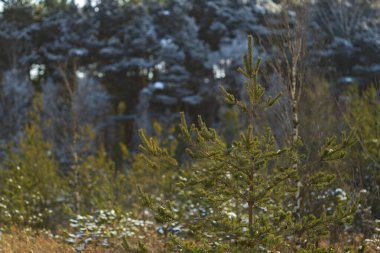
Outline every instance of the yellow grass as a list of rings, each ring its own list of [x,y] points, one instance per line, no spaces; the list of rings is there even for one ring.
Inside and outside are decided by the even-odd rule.
[[[71,253],[76,251],[68,245],[63,243],[59,240],[51,238],[45,234],[36,234],[31,232],[27,230],[21,231],[15,231],[15,230],[10,233],[5,233],[1,235],[0,240],[0,252],[3,253],[58,253],[64,252]]]
[[[20,230],[14,229],[8,233],[1,234],[0,239],[0,253],[76,253],[75,249],[70,245],[66,243],[61,239],[57,238],[53,238],[46,233],[42,232],[36,232],[29,230]],[[359,245],[366,245],[364,252],[371,253],[380,252],[380,239],[376,238],[372,238],[365,240],[361,234],[353,236],[344,236],[339,243],[329,244],[327,239],[321,239],[320,246],[323,246],[327,248],[333,247],[335,252],[339,253],[348,252],[344,250],[350,248],[351,252],[357,252]],[[105,248],[101,246],[93,245],[88,246],[82,253],[123,253],[127,252],[123,249],[121,241],[112,241],[112,248]],[[150,252],[165,252],[162,242],[157,237],[154,231],[146,234],[146,237],[143,242],[149,248]],[[130,245],[136,245],[136,242],[131,241]]]
[[[0,239],[0,253],[76,253],[74,247],[64,242],[63,239],[53,238],[46,233],[42,232],[34,232],[30,230],[21,230],[14,229],[10,232],[1,234]],[[89,245],[82,253],[126,253],[122,246],[122,242],[114,241],[112,243],[113,246],[109,248],[95,245]],[[162,245],[153,231],[145,241],[144,239],[144,244],[154,252],[162,252]],[[129,242],[132,246],[137,244],[133,242]]]

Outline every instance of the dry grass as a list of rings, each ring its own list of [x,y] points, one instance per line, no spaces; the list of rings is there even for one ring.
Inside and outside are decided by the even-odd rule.
[[[40,233],[34,233],[28,230],[20,231],[13,230],[11,233],[6,233],[1,235],[0,240],[0,252],[3,253],[66,253],[73,253],[76,251],[68,245],[63,243],[59,240],[51,238],[48,235]]]
[[[5,233],[0,236],[0,253],[74,253],[76,252],[74,248],[66,243],[61,239],[52,238],[46,233],[41,232],[37,233],[30,230],[18,230],[14,229],[9,233]],[[350,249],[350,252],[357,252],[360,245],[366,245],[364,252],[371,253],[380,252],[380,239],[374,238],[365,240],[361,234],[353,236],[342,238],[341,242],[336,244],[330,245],[327,240],[321,240],[321,246],[327,247],[333,247],[335,252],[339,253],[342,252],[348,252],[344,250]],[[112,243],[113,247],[109,248],[105,248],[101,246],[93,245],[86,248],[82,253],[126,253],[122,246],[122,242],[114,241]],[[149,252],[164,252],[163,245],[153,232],[147,235],[143,242],[151,251]],[[137,245],[132,240],[131,245]]]
[[[61,239],[53,238],[46,233],[42,232],[34,232],[30,230],[21,230],[14,229],[8,233],[4,233],[0,235],[0,253],[76,253],[75,249],[70,245],[66,243]],[[111,249],[95,245],[91,245],[84,250],[83,253],[124,253],[126,252],[122,246],[122,241],[113,241]],[[162,245],[155,234],[156,233],[149,233],[143,243],[150,249],[155,249],[150,252],[162,252]],[[131,241],[130,244],[132,246],[138,243]]]
[[[329,242],[328,238],[324,239],[321,239],[319,246],[327,249],[328,248],[333,248],[334,252],[336,253],[353,252],[351,253],[356,252],[375,253],[380,252],[380,240],[374,236],[372,237],[374,238],[366,239],[364,238],[363,234],[357,234],[351,235],[345,234],[340,237],[339,242],[331,243]],[[359,250],[364,247],[364,252]]]

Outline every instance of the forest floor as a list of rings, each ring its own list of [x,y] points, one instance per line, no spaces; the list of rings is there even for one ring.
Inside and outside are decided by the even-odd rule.
[[[69,244],[61,237],[54,237],[46,231],[38,232],[30,230],[19,230],[13,229],[12,232],[0,234],[0,253],[74,253],[78,252],[75,246]],[[80,252],[85,253],[120,253],[133,252],[133,250],[126,250],[123,244],[123,240],[119,239],[110,241],[110,247],[105,247],[95,243],[91,243]],[[143,241],[144,244],[150,252],[163,252],[163,244],[157,237],[156,233],[153,230],[153,233]],[[133,240],[128,240],[128,242],[132,248],[137,248],[138,243],[133,241]]]
[[[9,233],[0,234],[0,253],[73,253],[78,252],[73,246],[67,243],[61,238],[54,238],[47,232],[35,232],[31,230],[22,230],[22,231],[14,229]],[[334,252],[338,253],[349,252],[366,252],[371,253],[380,252],[380,238],[364,239],[363,235],[359,234],[356,235],[342,238],[339,242],[332,245],[328,243],[328,240],[321,240],[321,245],[323,245],[327,248],[332,247]],[[126,250],[122,240],[116,240],[111,243],[112,247],[106,247],[94,244],[89,244],[81,253],[117,253],[136,252],[133,250]],[[147,248],[149,252],[165,252],[162,241],[153,233],[151,236],[146,238],[143,243]],[[138,243],[129,242],[132,247]],[[366,245],[363,249],[362,245]]]

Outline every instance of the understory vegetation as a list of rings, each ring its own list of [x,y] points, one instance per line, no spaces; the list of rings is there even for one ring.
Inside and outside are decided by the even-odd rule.
[[[304,93],[311,98],[300,101],[299,122],[306,120],[313,125],[301,125],[300,132],[288,140],[282,140],[282,144],[276,139],[270,124],[283,124],[268,120],[267,116],[281,103],[281,93],[270,97],[259,81],[260,58],[253,58],[253,37],[248,37],[248,50],[244,57],[244,67],[237,69],[245,78],[241,98],[220,87],[226,106],[220,129],[209,128],[200,115],[197,123],[189,123],[185,113],[181,113],[178,125],[164,130],[158,122],[153,125],[154,134],[149,137],[144,129],[140,130],[140,152],[131,152],[121,142],[122,158],[118,167],[101,146],[94,150],[94,136],[90,128],[80,129],[74,141],[82,144],[71,148],[74,162],[68,171],[62,171],[53,153],[51,144],[44,138],[41,97],[35,97],[33,108],[28,114],[28,123],[18,143],[10,143],[1,165],[0,203],[1,249],[12,253],[11,247],[41,247],[42,253],[48,249],[69,252],[73,250],[94,252],[111,249],[117,252],[296,252],[327,252],[346,251],[375,252],[380,244],[377,236],[380,223],[374,218],[378,213],[379,176],[378,169],[380,144],[378,138],[380,104],[376,88],[372,86],[361,92],[353,89],[344,96],[347,101],[337,104],[325,94],[323,83]]]
[[[55,2],[38,5],[5,2],[1,26],[26,31],[18,41],[22,47],[9,51],[18,67],[0,67],[0,252],[180,252],[197,253],[242,252],[380,252],[380,93],[377,58],[359,47],[360,37],[377,53],[376,40],[363,31],[378,31],[378,2],[347,0],[343,6],[339,0],[330,2],[268,1],[192,1],[168,0],[164,1],[129,1],[125,3],[102,1],[97,6],[89,4],[79,10],[73,5]],[[97,39],[69,46],[83,39],[73,35],[77,40],[55,41],[44,32],[66,18],[64,12],[80,16],[85,28],[93,20],[100,20],[85,37]],[[313,44],[312,33],[324,27],[327,46],[323,49]],[[9,43],[13,34],[0,31],[0,43]],[[352,49],[349,59],[340,50],[343,46]],[[165,19],[171,14],[181,21],[175,24]],[[113,26],[119,19],[123,19],[125,27]],[[348,22],[348,11],[359,21]],[[352,4],[360,4],[363,12],[356,12]],[[16,20],[28,12],[31,20]],[[347,60],[358,60],[357,65],[349,65]],[[66,47],[73,49],[68,54],[62,53]],[[111,10],[112,6],[120,7],[123,11]],[[132,41],[123,35],[139,37]],[[367,71],[363,59],[369,59]],[[341,7],[342,12],[334,13],[336,7]],[[127,13],[128,20],[124,20],[121,13]],[[36,37],[50,45],[42,45]],[[223,17],[228,19],[224,30]],[[241,14],[231,14],[234,8]],[[252,18],[254,26],[247,25]]]

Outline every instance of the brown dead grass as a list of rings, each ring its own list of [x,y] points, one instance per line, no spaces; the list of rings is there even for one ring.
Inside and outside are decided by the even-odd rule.
[[[52,238],[45,233],[41,232],[34,232],[30,230],[21,230],[13,229],[11,232],[2,234],[0,237],[0,253],[76,253],[74,248],[63,241],[62,239]],[[380,239],[374,237],[365,241],[364,237],[361,234],[353,236],[344,236],[339,243],[330,244],[327,239],[321,239],[320,246],[327,248],[331,247],[334,248],[334,252],[339,253],[349,249],[353,252],[357,252],[359,245],[366,245],[364,252],[369,253],[379,252],[380,246]],[[122,242],[114,241],[112,248],[106,248],[95,245],[91,245],[84,250],[83,253],[126,253],[122,246]],[[142,241],[151,251],[149,252],[165,252],[163,245],[154,233],[152,232],[146,234],[146,238]],[[137,242],[129,242],[132,246],[137,244]]]
[[[6,233],[1,235],[0,240],[0,252],[3,253],[73,253],[76,251],[71,247],[56,239],[50,238],[48,235],[39,233],[33,233],[27,230],[21,231],[16,231],[14,230],[10,233]]]
[[[64,242],[62,239],[52,238],[44,232],[36,232],[29,230],[21,230],[13,229],[8,233],[4,233],[0,235],[0,253],[76,253],[75,249],[70,245]],[[114,241],[112,243],[113,247],[107,248],[95,245],[89,245],[82,253],[126,253],[122,246],[122,242]],[[160,242],[155,234],[149,232],[143,242],[152,252],[163,252],[163,247],[161,242]],[[129,242],[131,246],[137,245],[137,242]]]
[[[370,253],[378,253],[380,248],[380,240],[375,236],[371,237],[373,238],[365,239],[363,234],[357,234],[351,235],[345,234],[341,236],[340,237],[339,242],[331,243],[329,242],[328,238],[322,238],[320,241],[319,246],[327,249],[328,248],[333,248],[333,249],[335,253],[354,252],[359,252],[360,247],[364,247],[364,251],[361,252]]]

